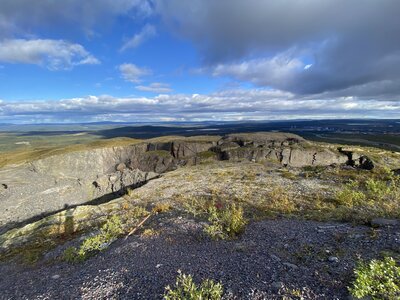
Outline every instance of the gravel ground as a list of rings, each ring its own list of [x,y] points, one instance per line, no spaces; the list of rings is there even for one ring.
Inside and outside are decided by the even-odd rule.
[[[106,251],[82,263],[70,264],[53,259],[60,253],[61,249],[56,249],[37,265],[30,267],[8,263],[0,263],[0,299],[162,299],[165,285],[174,284],[179,268],[182,272],[192,274],[197,282],[205,278],[211,278],[223,282],[226,299],[281,299],[284,294],[290,299],[348,299],[347,287],[352,279],[352,270],[358,257],[365,259],[377,258],[385,251],[398,254],[400,249],[400,228],[383,228],[375,230],[365,226],[354,226],[350,224],[328,223],[283,219],[259,221],[249,224],[245,232],[239,239],[232,241],[213,241],[204,236],[202,228],[203,224],[183,217],[173,218],[164,215],[155,221],[159,235],[148,237],[138,235],[118,240]]]

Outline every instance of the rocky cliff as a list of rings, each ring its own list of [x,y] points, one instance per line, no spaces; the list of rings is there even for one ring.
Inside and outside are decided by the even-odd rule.
[[[354,155],[334,149],[313,144],[294,134],[282,133],[254,133],[250,134],[233,134],[222,137],[208,137],[186,138],[181,137],[156,139],[126,146],[104,148],[57,155],[15,166],[8,166],[0,170],[0,233],[22,222],[74,206],[92,202],[101,203],[112,199],[126,192],[127,188],[134,188],[147,182],[165,172],[171,171],[182,166],[197,164],[205,161],[220,160],[240,161],[244,160],[261,163],[270,162],[290,167],[321,166],[344,164],[354,164]]]

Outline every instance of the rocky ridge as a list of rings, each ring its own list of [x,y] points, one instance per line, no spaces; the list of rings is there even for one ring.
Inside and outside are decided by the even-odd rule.
[[[377,178],[384,167],[399,168],[400,162],[399,155],[361,149],[311,143],[296,135],[276,133],[258,133],[249,135],[235,134],[223,137],[171,138],[158,138],[127,146],[81,151],[55,156],[0,170],[0,193],[15,191],[26,196],[19,209],[34,207],[31,201],[47,195],[47,201],[66,199],[81,192],[90,189],[86,202],[71,205],[29,224],[21,224],[0,234],[0,271],[8,276],[0,277],[0,299],[20,298],[25,299],[75,298],[86,299],[161,299],[166,285],[173,284],[178,270],[193,275],[196,281],[209,277],[224,284],[224,299],[351,299],[347,288],[353,279],[353,270],[359,259],[370,260],[385,253],[396,258],[399,254],[400,232],[398,196],[385,198],[385,202],[394,201],[382,216],[378,208],[368,212],[368,204],[364,207],[342,206],[335,197],[351,179],[364,181]],[[224,203],[234,203],[243,207],[248,223],[243,233],[233,240],[216,241],[208,237],[205,230],[210,220],[201,212],[212,201],[217,205]],[[114,239],[107,249],[80,263],[67,263],[64,256],[70,247],[79,247],[86,238],[94,236],[110,217],[120,219],[124,227],[124,238]],[[70,190],[57,191],[61,184],[71,184]],[[143,220],[148,220],[134,234],[130,234]],[[30,188],[29,183],[37,184],[36,189]]]
[[[222,137],[177,137],[154,139],[126,146],[103,148],[57,155],[15,166],[10,166],[0,169],[0,210],[0,233],[18,225],[67,208],[88,203],[102,203],[125,193],[128,189],[140,186],[164,173],[186,165],[194,165],[204,161],[217,160],[267,162],[293,167],[338,165],[343,164],[356,165],[351,153],[311,143],[293,133],[267,133],[233,134]],[[372,161],[363,157],[371,167]],[[357,166],[362,167],[366,164],[358,163]]]

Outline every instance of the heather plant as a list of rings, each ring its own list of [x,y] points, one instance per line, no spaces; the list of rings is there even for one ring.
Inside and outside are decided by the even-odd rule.
[[[223,287],[221,283],[217,283],[212,280],[208,279],[204,280],[199,286],[193,280],[192,276],[181,273],[181,271],[178,271],[179,275],[178,276],[174,287],[167,286],[165,289],[164,298],[166,300],[217,300],[222,299],[223,291]]]

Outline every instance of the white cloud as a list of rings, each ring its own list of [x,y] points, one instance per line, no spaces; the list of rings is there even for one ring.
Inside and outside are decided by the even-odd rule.
[[[119,98],[106,95],[67,99],[55,101],[21,101],[15,102],[3,100],[0,104],[0,116],[3,121],[26,122],[48,120],[52,122],[72,121],[83,122],[104,120],[141,121],[184,120],[190,121],[213,120],[268,120],[318,118],[364,118],[368,117],[385,118],[400,118],[400,102],[395,100],[374,100],[366,98],[350,97],[341,97],[323,100],[305,97],[301,98],[293,94],[284,91],[265,89],[239,89],[207,94],[175,94],[171,95],[163,94],[152,97],[133,97]]]
[[[132,38],[125,42],[123,46],[121,47],[120,51],[124,51],[130,48],[136,48],[147,40],[156,35],[156,30],[154,26],[152,25],[147,24],[147,25],[143,27],[141,31],[133,36]]]
[[[61,40],[39,39],[32,40],[20,39],[9,39],[0,42],[0,62],[9,63],[35,64],[44,66],[51,70],[70,69],[74,66],[88,64],[100,64],[99,60],[85,50],[83,46],[65,41]]]
[[[135,87],[138,90],[147,92],[160,93],[168,93],[172,92],[172,90],[169,84],[161,83],[152,83],[147,86],[140,85]]]
[[[258,85],[267,86],[273,86],[279,88],[281,88],[291,81],[294,76],[298,73],[304,71],[305,65],[301,60],[293,57],[287,53],[283,53],[271,58],[266,58],[254,59],[236,63],[219,64],[211,68],[211,73],[215,76],[229,76],[244,81],[251,82]]]
[[[134,64],[128,63],[124,63],[119,66],[119,70],[121,73],[123,79],[127,81],[135,83],[139,83],[141,81],[141,77],[148,75],[152,73],[150,69],[146,68],[141,68],[137,66]]]

